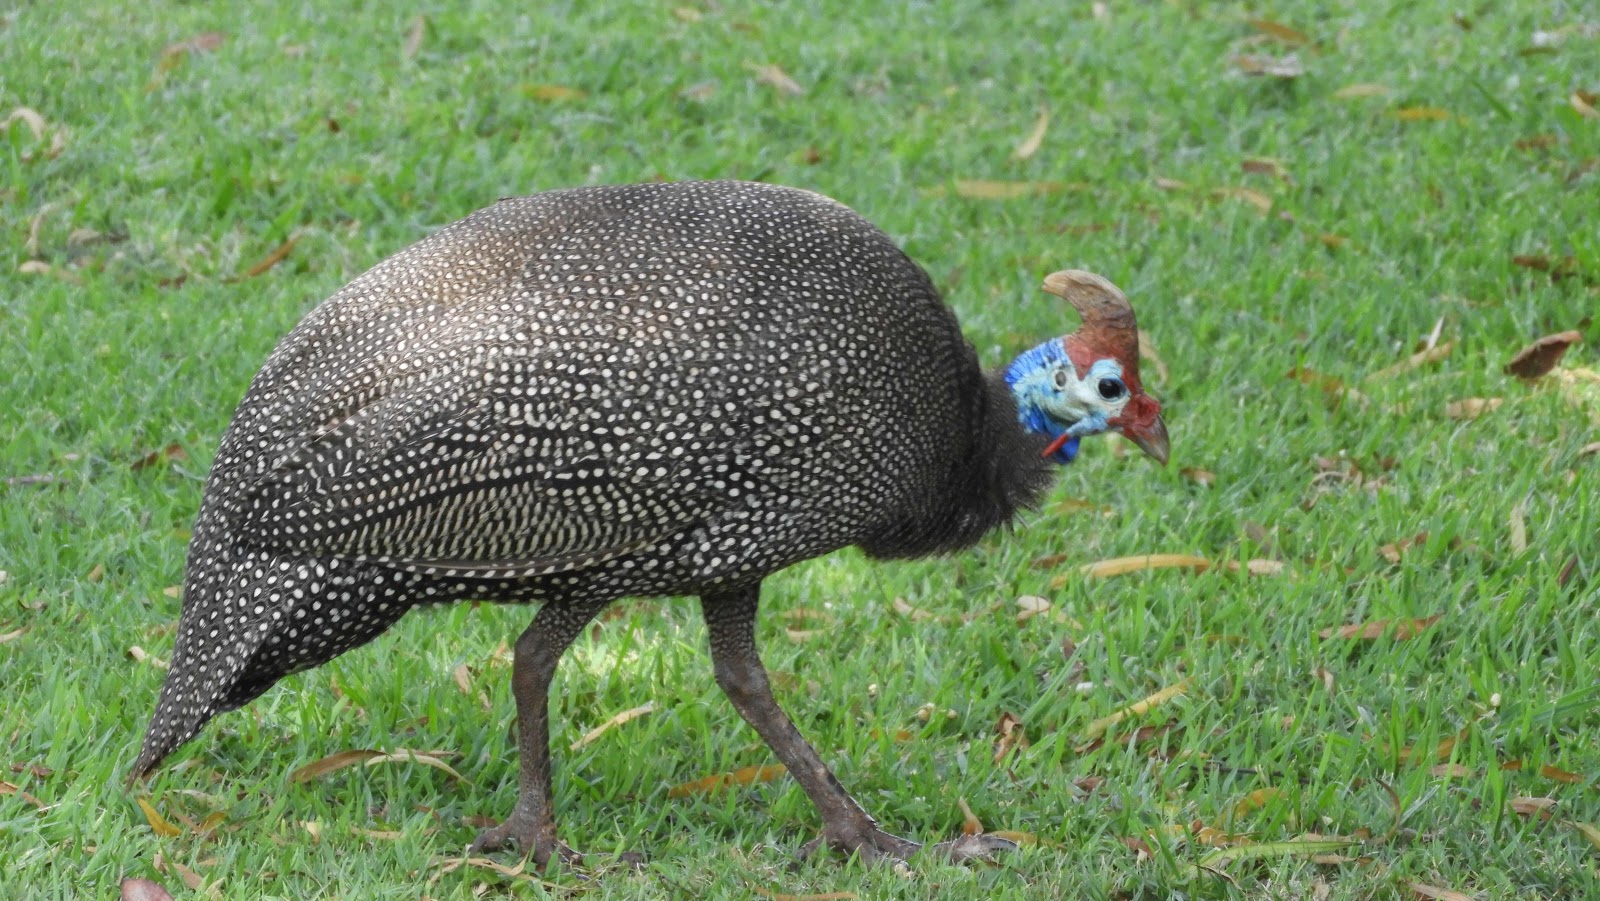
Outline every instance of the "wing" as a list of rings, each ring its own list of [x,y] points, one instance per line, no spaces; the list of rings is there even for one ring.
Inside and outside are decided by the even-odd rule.
[[[652,411],[688,409],[646,377],[655,367],[636,346],[591,339],[564,343],[559,354],[533,346],[471,344],[429,357],[418,376],[274,450],[264,473],[251,485],[241,511],[243,534],[267,547],[357,559],[436,575],[484,578],[516,578],[582,568],[643,549],[714,516],[728,501],[708,483],[736,444],[738,429],[723,421],[715,442],[695,441],[694,429],[682,421],[652,421]]]

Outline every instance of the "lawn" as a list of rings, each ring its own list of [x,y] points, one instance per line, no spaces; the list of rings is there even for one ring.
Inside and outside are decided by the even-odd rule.
[[[1600,288],[1600,15],[1591,4],[1279,3],[1266,7],[1195,2],[815,4],[210,3],[18,3],[0,17],[0,581],[0,897],[113,898],[124,876],[155,880],[178,898],[1163,897],[1485,898],[1600,897],[1600,619],[1600,349],[1586,340],[1533,382],[1502,368],[1539,336],[1592,326]],[[1152,345],[1145,381],[1166,407],[1174,461],[1162,470],[1118,439],[1089,440],[1039,512],[954,558],[880,565],[848,550],[771,577],[759,634],[783,704],[858,798],[893,832],[935,841],[974,827],[1027,834],[1029,844],[996,865],[879,867],[793,855],[820,827],[811,803],[786,776],[711,791],[696,780],[776,762],[715,687],[694,602],[651,598],[617,605],[566,657],[554,691],[555,793],[563,838],[591,855],[587,875],[460,862],[479,822],[508,813],[517,791],[507,653],[530,610],[467,604],[413,613],[388,635],[219,719],[137,791],[123,785],[172,648],[187,532],[231,410],[274,343],[312,306],[379,259],[499,197],[580,184],[711,177],[761,179],[829,193],[879,224],[931,273],[988,365],[1076,325],[1037,285],[1054,268],[1093,268],[1128,290]],[[296,768],[356,749],[427,752],[451,769],[394,759],[291,781]],[[1145,553],[1204,558],[1106,576],[1086,565]],[[647,705],[651,710],[570,748],[616,715]],[[639,870],[609,863],[619,851],[646,855]]]

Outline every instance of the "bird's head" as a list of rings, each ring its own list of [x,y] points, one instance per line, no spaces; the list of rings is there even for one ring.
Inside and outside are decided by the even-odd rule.
[[[1043,289],[1068,301],[1081,315],[1084,324],[1077,333],[1050,340],[1019,355],[1004,373],[1024,428],[1051,439],[1043,455],[1061,464],[1074,460],[1081,437],[1111,431],[1120,432],[1163,466],[1168,460],[1169,440],[1158,402],[1143,391],[1139,376],[1138,334],[1133,310],[1122,292],[1103,277],[1080,270],[1066,270],[1046,276]]]

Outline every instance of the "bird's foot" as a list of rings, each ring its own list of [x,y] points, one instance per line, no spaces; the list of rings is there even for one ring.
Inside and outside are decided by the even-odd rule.
[[[991,861],[997,854],[1016,850],[1019,846],[1008,840],[987,834],[965,835],[955,839],[927,846],[887,833],[873,826],[861,828],[825,828],[824,835],[804,846],[799,854],[802,859],[808,858],[824,845],[845,857],[857,854],[864,862],[905,861],[920,852],[959,863],[978,860]]]
[[[486,853],[505,850],[513,846],[527,855],[539,870],[544,870],[554,858],[567,867],[582,867],[583,857],[557,838],[553,822],[547,819],[543,821],[514,812],[500,825],[481,831],[469,847],[469,853]]]

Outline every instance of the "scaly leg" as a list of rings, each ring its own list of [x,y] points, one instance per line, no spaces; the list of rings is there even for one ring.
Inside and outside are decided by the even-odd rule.
[[[500,850],[511,844],[530,855],[539,868],[545,867],[554,855],[568,863],[581,863],[581,857],[557,838],[553,813],[549,747],[549,689],[562,654],[607,602],[545,603],[514,646],[513,693],[517,705],[520,763],[519,798],[510,816],[500,825],[480,833],[470,848],[471,852]]]
[[[770,684],[755,645],[754,632],[760,586],[755,585],[702,596],[702,608],[707,625],[716,680],[738,712],[760,735],[814,803],[824,823],[822,841],[843,855],[858,854],[867,862],[883,858],[905,860],[921,849],[919,844],[884,832],[847,792],[772,697]],[[929,849],[957,860],[988,857],[995,851],[1016,848],[1011,842],[989,836],[967,836]]]

